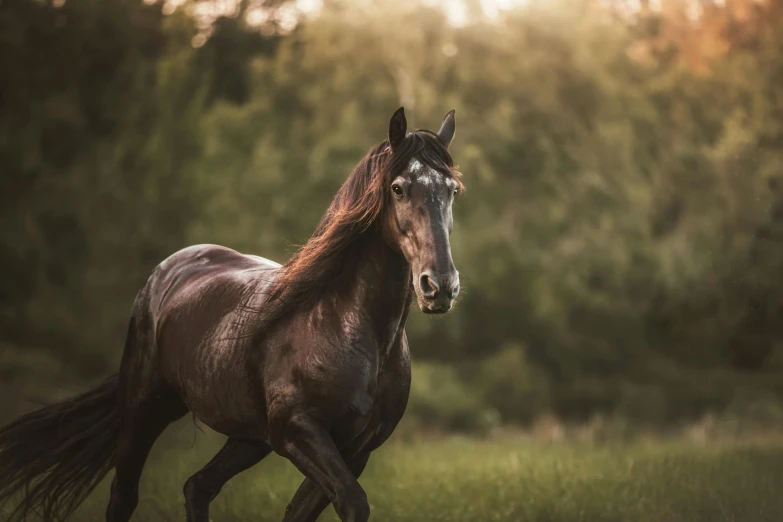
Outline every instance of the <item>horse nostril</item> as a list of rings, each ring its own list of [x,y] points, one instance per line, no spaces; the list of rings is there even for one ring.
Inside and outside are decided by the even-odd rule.
[[[458,281],[452,285],[452,286],[449,293],[450,298],[452,299],[456,298],[459,293],[460,289],[460,285]]]
[[[428,273],[423,273],[420,277],[420,288],[424,296],[428,298],[434,298],[438,295],[439,287],[433,278],[432,279]]]

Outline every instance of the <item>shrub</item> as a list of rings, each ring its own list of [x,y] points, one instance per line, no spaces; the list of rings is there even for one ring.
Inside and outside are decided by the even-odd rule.
[[[496,354],[484,360],[479,369],[475,384],[484,402],[498,410],[504,422],[530,423],[538,416],[550,410],[551,406],[551,385],[546,373],[528,361],[524,347],[517,344],[507,344]]]
[[[415,363],[413,367],[413,376],[410,396],[406,417],[418,427],[430,429],[478,434],[486,434],[500,423],[498,413],[485,405],[478,394],[460,378],[454,369],[445,365],[430,363]]]

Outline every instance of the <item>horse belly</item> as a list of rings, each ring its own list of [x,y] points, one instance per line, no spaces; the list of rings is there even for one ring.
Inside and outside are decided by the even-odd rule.
[[[168,380],[179,393],[183,401],[201,422],[218,432],[226,435],[265,440],[267,436],[265,409],[263,402],[263,394],[256,393],[256,388],[249,378],[246,369],[244,351],[240,345],[230,341],[206,341],[196,348],[189,349],[185,346],[165,350],[164,368]]]
[[[254,400],[254,395],[247,382],[232,375],[221,376],[213,374],[199,379],[200,382],[188,387],[185,391],[185,402],[198,419],[212,429],[224,435],[262,440],[268,440],[266,417],[263,408],[259,408],[258,401]]]

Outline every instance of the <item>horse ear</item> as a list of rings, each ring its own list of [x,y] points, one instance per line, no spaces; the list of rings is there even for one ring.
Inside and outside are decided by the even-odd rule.
[[[389,134],[388,136],[390,145],[393,151],[401,144],[406,135],[407,129],[407,123],[403,107],[401,107],[395,111],[390,121],[389,128]]]
[[[441,127],[437,134],[442,143],[448,148],[454,137],[456,128],[455,115],[455,110],[450,110],[447,114],[444,119]]]

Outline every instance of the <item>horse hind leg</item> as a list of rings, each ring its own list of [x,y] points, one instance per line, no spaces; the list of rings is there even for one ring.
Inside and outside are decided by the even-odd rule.
[[[155,441],[170,423],[185,415],[187,410],[178,397],[168,397],[153,401],[147,402],[124,413],[115,458],[115,476],[112,484],[111,495],[106,517],[107,522],[128,522],[138,502],[138,487],[141,474],[148,455]]]
[[[115,476],[112,483],[110,499],[106,514],[106,522],[129,522],[138,502],[138,485],[144,464],[155,441],[170,423],[184,416],[189,411],[178,395],[163,382],[156,364],[157,358],[151,356],[151,351],[156,349],[153,336],[143,320],[140,324],[132,317],[121,367],[118,399],[119,429],[115,458]]]
[[[208,464],[188,479],[184,487],[185,502],[188,522],[209,522],[209,504],[217,495],[228,480],[258,463],[271,452],[271,448],[267,445],[257,442],[250,442],[229,438],[225,445]]]

